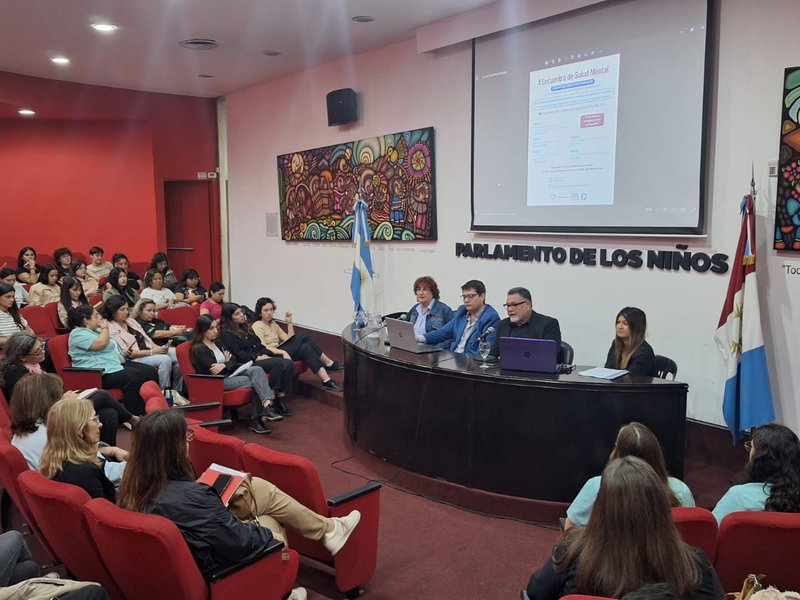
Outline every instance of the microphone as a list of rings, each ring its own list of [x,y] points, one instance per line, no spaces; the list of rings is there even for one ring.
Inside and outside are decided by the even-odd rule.
[[[490,326],[478,337],[479,341],[484,341],[490,334],[494,333],[495,329],[495,328]]]

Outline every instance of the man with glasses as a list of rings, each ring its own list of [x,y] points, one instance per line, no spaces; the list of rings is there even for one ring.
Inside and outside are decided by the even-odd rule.
[[[499,316],[497,312],[492,306],[485,303],[485,285],[479,280],[470,280],[461,286],[463,304],[458,309],[452,319],[440,329],[428,332],[424,335],[417,336],[418,341],[433,345],[437,345],[448,341],[447,349],[453,352],[463,353],[474,356],[480,356],[478,348],[480,339],[484,337],[493,345],[497,331],[484,335],[489,326],[497,329],[499,321]]]
[[[507,291],[507,299],[504,305],[509,316],[502,320],[497,327],[497,334],[490,353],[495,357],[499,357],[499,337],[511,337],[535,339],[548,339],[556,341],[558,350],[560,349],[561,335],[559,323],[557,319],[533,311],[532,298],[530,291],[522,287],[514,287]]]

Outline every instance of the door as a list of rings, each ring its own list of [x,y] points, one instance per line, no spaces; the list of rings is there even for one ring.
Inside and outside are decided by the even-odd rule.
[[[171,267],[179,280],[184,269],[193,268],[199,272],[203,286],[207,289],[210,283],[219,277],[218,257],[219,253],[219,230],[213,193],[213,181],[165,181],[165,206],[167,249]]]

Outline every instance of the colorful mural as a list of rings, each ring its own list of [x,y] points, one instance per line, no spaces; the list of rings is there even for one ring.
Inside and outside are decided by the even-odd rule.
[[[784,84],[777,193],[774,248],[780,250],[789,250],[800,251],[800,114],[800,67],[784,69]]]
[[[352,239],[354,201],[357,196],[367,201],[371,237],[376,240],[434,240],[437,236],[435,202],[434,154],[434,132],[432,127],[409,131],[277,156],[282,238],[291,241],[330,241]]]

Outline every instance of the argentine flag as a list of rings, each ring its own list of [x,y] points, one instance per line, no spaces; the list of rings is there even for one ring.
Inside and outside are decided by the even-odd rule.
[[[775,420],[761,324],[756,272],[754,199],[751,194],[743,199],[741,206],[742,224],[736,253],[732,262],[730,282],[717,329],[715,339],[727,365],[727,375],[723,399],[723,416],[733,436],[734,442],[738,441],[746,430]]]
[[[350,287],[354,303],[354,311],[357,315],[361,311],[368,314],[374,310],[374,297],[373,284],[374,272],[372,266],[370,247],[371,236],[369,227],[367,205],[365,201],[359,198],[354,205],[354,220],[352,235],[355,250]]]

